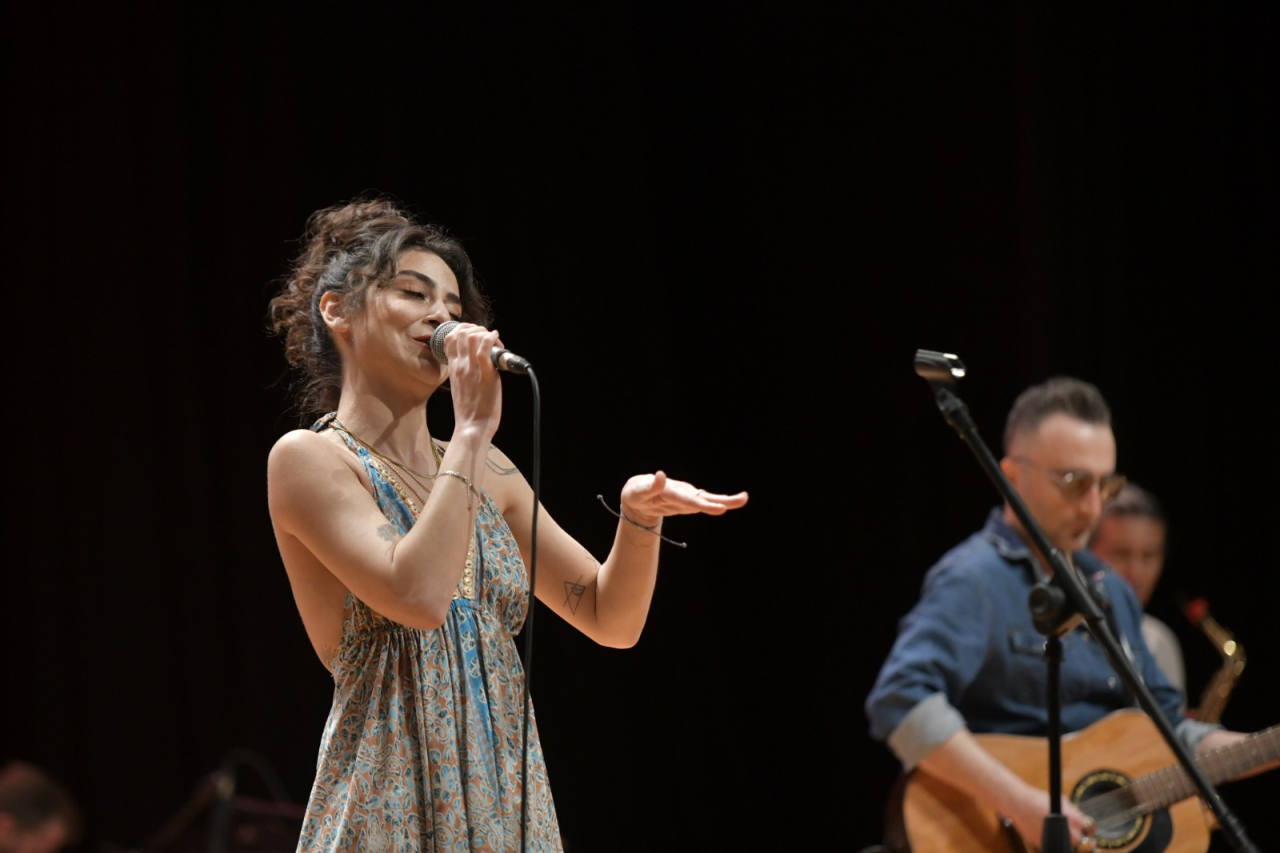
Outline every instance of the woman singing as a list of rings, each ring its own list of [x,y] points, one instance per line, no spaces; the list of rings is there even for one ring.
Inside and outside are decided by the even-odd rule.
[[[485,327],[489,311],[462,246],[438,228],[417,223],[386,200],[367,200],[316,212],[309,220],[304,249],[270,310],[274,327],[285,339],[287,360],[304,374],[300,404],[304,412],[325,413],[311,429],[289,432],[274,445],[268,463],[270,515],[303,624],[319,658],[333,674],[335,689],[299,850],[512,851],[521,850],[521,779],[522,667],[513,641],[531,605],[525,563],[532,540],[532,490],[510,460],[491,443],[501,417],[501,385],[490,356],[501,337]],[[621,491],[616,537],[608,558],[601,565],[539,507],[536,596],[600,645],[633,646],[643,629],[655,583],[662,518],[685,513],[719,514],[745,504],[748,496],[711,494],[658,472],[629,478]],[[562,849],[532,709],[528,710],[528,850]],[[448,442],[431,437],[425,403],[448,379],[455,424]],[[432,331],[448,320],[462,321],[444,341],[447,364],[432,356]]]

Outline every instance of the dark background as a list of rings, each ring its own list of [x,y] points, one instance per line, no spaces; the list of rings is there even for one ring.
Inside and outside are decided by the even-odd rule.
[[[1223,719],[1249,731],[1276,723],[1280,661],[1272,532],[1277,507],[1270,307],[1276,280],[1274,27],[1246,4],[1188,9],[911,2],[832,13],[804,3],[773,11],[625,3],[567,12],[491,0],[445,11],[436,4],[250,11],[233,4],[11,8],[4,18],[9,196],[5,211],[10,377],[7,445],[17,466],[8,497],[2,758],[21,757],[51,769],[83,802],[91,846],[140,846],[234,747],[254,751],[278,773],[292,801],[305,802],[332,685],[304,636],[271,535],[265,500],[265,454],[294,425],[279,343],[265,332],[265,309],[310,211],[370,191],[388,193],[467,241],[506,341],[536,365],[543,390],[544,502],[563,525],[603,557],[615,527],[594,496],[615,496],[626,476],[658,467],[712,489],[751,491],[750,506],[728,517],[669,523],[688,551],[668,548],[645,638],[626,653],[596,648],[542,608],[534,692],[563,832],[572,850],[854,849],[876,841],[895,762],[867,736],[862,701],[929,564],[979,524],[996,496],[910,366],[916,347],[958,352],[970,368],[961,393],[994,448],[1011,398],[1026,385],[1063,372],[1095,381],[1113,405],[1121,469],[1164,499],[1170,518],[1172,553],[1154,609],[1182,636],[1194,696],[1219,664],[1216,651],[1178,613],[1175,595],[1202,596],[1246,647],[1250,662]],[[1275,773],[1222,790],[1265,850],[1280,833]],[[528,472],[531,456],[529,390],[510,378],[499,444]]]

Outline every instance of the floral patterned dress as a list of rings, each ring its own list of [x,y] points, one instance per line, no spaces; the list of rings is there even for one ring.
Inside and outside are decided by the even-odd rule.
[[[486,493],[479,510],[473,547],[444,625],[429,631],[415,630],[381,617],[353,595],[347,597],[340,646],[332,662],[335,690],[299,844],[299,851],[453,851],[506,853],[521,850],[521,704],[524,676],[512,636],[522,626],[529,604],[528,577],[509,527]],[[561,851],[562,845],[533,714],[529,711],[528,781],[532,792],[528,810],[530,851]],[[334,428],[359,457],[373,485],[376,503],[402,536],[412,525],[419,508],[392,471],[354,441],[329,414],[312,429]]]

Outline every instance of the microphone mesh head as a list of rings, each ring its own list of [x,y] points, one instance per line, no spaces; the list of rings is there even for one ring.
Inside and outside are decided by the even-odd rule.
[[[446,337],[459,325],[458,321],[449,320],[443,323],[434,330],[430,341],[431,351],[436,360],[443,364],[448,362],[444,346]]]

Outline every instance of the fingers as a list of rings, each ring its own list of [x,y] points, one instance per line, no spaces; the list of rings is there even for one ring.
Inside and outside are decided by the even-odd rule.
[[[700,488],[696,493],[699,500],[709,503],[724,510],[738,508],[746,504],[749,498],[748,493],[744,491],[731,495],[706,492]]]
[[[499,332],[473,324],[462,323],[445,338],[445,351],[451,376],[457,378],[465,374],[473,374],[489,378],[497,372],[492,359],[494,348],[502,346]]]
[[[702,512],[708,514],[719,515],[730,509],[738,508],[746,504],[748,497],[746,491],[731,495],[710,492],[702,488],[694,488],[692,484],[676,481],[672,481],[675,485],[672,490],[676,496],[687,496],[687,502],[693,512]]]
[[[461,355],[472,351],[487,342],[489,346],[501,345],[498,331],[473,324],[464,322],[457,325],[445,338],[445,350],[452,358],[454,354]]]
[[[496,430],[501,417],[501,383],[491,357],[494,347],[500,345],[500,338],[496,330],[489,330],[473,324],[462,323],[445,338],[445,353],[448,363],[442,368],[449,381],[456,429],[464,425],[480,425],[490,439]]]
[[[1080,837],[1074,848],[1079,853],[1093,853],[1097,848],[1097,829],[1095,821],[1089,817],[1085,817],[1080,827]]]
[[[652,517],[700,513],[720,516],[730,509],[736,509],[746,504],[749,496],[744,492],[731,495],[709,492],[684,481],[673,480],[667,477],[664,472],[659,471],[652,475],[643,475],[632,478],[624,488],[623,501],[636,511]]]

